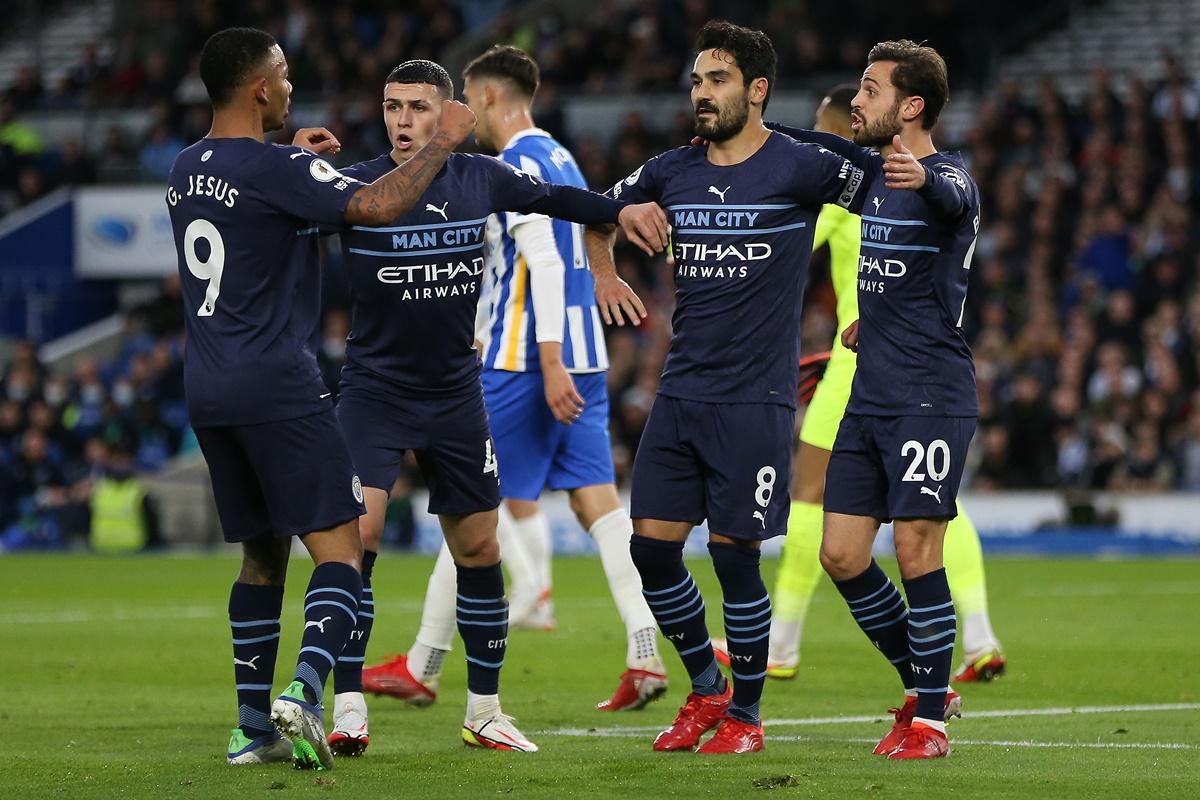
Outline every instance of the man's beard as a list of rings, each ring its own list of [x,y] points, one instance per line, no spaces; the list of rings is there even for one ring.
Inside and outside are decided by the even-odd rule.
[[[853,135],[853,141],[857,144],[864,147],[882,147],[891,144],[894,136],[901,133],[899,114],[900,105],[898,102],[889,112],[873,122],[868,123],[859,111],[858,116],[863,120],[863,124]]]
[[[749,115],[749,105],[748,96],[744,96],[742,102],[726,113],[713,104],[704,104],[703,108],[698,108],[694,128],[696,135],[701,137],[711,142],[724,142],[739,134],[746,126]],[[716,112],[716,118],[711,121],[702,121],[698,115],[698,110],[708,110]]]

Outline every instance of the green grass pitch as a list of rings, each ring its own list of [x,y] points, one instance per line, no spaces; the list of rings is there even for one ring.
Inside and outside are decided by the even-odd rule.
[[[640,713],[602,714],[591,709],[613,689],[623,665],[625,639],[596,559],[560,559],[556,565],[557,633],[513,631],[501,685],[504,708],[543,749],[530,755],[467,750],[458,739],[466,687],[460,645],[448,663],[437,705],[417,711],[388,698],[373,699],[370,751],[325,773],[225,766],[224,748],[236,711],[225,603],[238,563],[230,557],[149,557],[120,560],[78,556],[15,556],[0,559],[0,718],[4,754],[0,798],[255,798],[296,795],[346,798],[604,798],[608,800],[673,797],[770,798],[1200,798],[1200,566],[1194,561],[992,560],[988,566],[994,623],[1010,658],[1010,674],[991,684],[963,688],[965,717],[950,726],[953,755],[940,762],[889,763],[869,754],[899,693],[895,675],[859,633],[831,586],[821,586],[807,625],[801,674],[794,682],[768,682],[763,704],[768,748],[759,755],[720,758],[651,752],[653,732],[669,723],[686,692],[685,675],[674,653],[665,653],[673,683],[667,696]],[[377,618],[368,661],[409,646],[432,559],[384,554],[376,571]],[[294,559],[275,684],[281,689],[290,678],[300,626],[298,601],[308,577],[308,562]],[[720,632],[719,596],[710,564],[698,560],[691,565],[708,601],[710,628]],[[776,564],[764,567],[770,585]]]

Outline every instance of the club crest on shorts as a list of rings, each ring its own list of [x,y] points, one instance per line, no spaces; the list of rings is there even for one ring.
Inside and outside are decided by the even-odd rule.
[[[359,476],[355,475],[352,480],[352,492],[354,497],[357,502],[362,503],[364,499],[362,484]]]

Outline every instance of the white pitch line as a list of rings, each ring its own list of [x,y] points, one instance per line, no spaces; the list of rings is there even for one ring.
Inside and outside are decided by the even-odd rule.
[[[1200,703],[1171,703],[1167,704],[1143,704],[1104,706],[1061,707],[1026,709],[997,709],[965,712],[966,717],[972,719],[1047,716],[1062,716],[1074,714],[1100,714],[1115,713],[1187,711],[1200,710]],[[877,723],[889,719],[886,715],[858,715],[765,720],[764,727],[787,727],[819,725]],[[637,735],[659,731],[662,726],[616,726],[604,728],[567,728],[546,732],[553,735],[576,736],[614,736]]]

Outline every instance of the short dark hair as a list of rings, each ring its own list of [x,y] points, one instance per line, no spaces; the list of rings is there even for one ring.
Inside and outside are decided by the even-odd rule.
[[[922,129],[931,130],[936,123],[943,108],[949,100],[948,72],[944,59],[934,48],[904,39],[877,43],[869,52],[868,64],[880,61],[895,61],[896,65],[891,76],[891,81],[902,97],[921,96],[925,102],[922,120]]]
[[[857,95],[859,88],[856,84],[850,83],[844,83],[836,86],[829,90],[825,96],[830,100],[829,107],[849,117],[853,98]]]
[[[526,97],[532,101],[540,84],[539,68],[535,60],[526,51],[513,46],[496,44],[467,64],[463,71],[463,77],[495,77],[508,80]]]
[[[700,52],[708,50],[720,50],[732,55],[739,69],[743,72],[744,86],[748,87],[753,80],[764,77],[769,83],[762,107],[765,112],[776,79],[777,56],[770,38],[761,31],[742,27],[726,21],[713,20],[706,23],[700,30],[695,43],[695,51]]]
[[[454,94],[453,82],[447,70],[439,64],[432,61],[421,59],[405,61],[394,68],[387,77],[386,83],[417,84],[429,84],[435,86],[444,99],[452,98]]]
[[[199,66],[200,75],[214,108],[222,108],[230,102],[236,89],[245,83],[251,72],[266,59],[270,50],[278,44],[272,35],[259,29],[234,27],[219,31],[208,38],[201,51]]]

